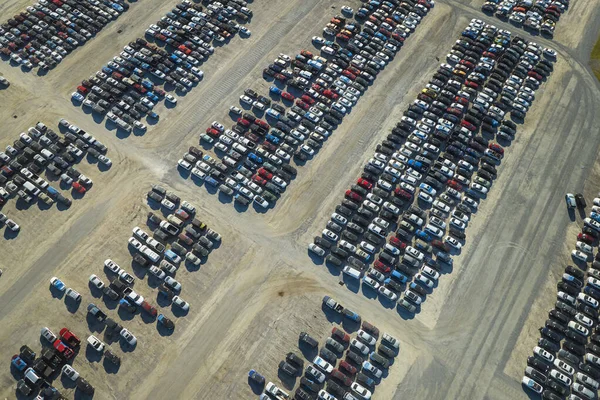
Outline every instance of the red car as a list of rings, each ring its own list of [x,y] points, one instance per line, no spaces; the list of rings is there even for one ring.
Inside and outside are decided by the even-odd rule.
[[[349,41],[350,39],[351,38],[347,35],[342,33],[339,33],[335,35],[338,40],[345,41]]]
[[[276,73],[274,77],[276,81],[277,80],[283,82],[287,82],[288,80],[288,78],[284,75],[280,73]]]
[[[72,184],[73,189],[77,191],[78,193],[83,194],[86,192],[85,186],[84,188],[80,183],[75,181]]]
[[[245,137],[255,143],[259,143],[258,142],[260,139],[260,137],[252,132],[246,132],[244,135]]]
[[[379,33],[380,33],[387,37],[388,39],[391,35],[391,32],[390,32],[387,30],[383,28],[381,28],[379,29]]]
[[[577,240],[582,241],[586,243],[591,245],[594,241],[594,238],[589,235],[583,233],[579,233],[577,237]]]
[[[362,329],[367,332],[369,333],[376,338],[379,337],[379,329],[370,323],[366,321],[363,321],[362,324]]]
[[[352,74],[351,72],[347,70],[343,70],[341,74],[347,77],[352,80],[354,80],[356,79],[356,75]]]
[[[494,59],[496,58],[496,54],[494,53],[488,52],[486,51],[482,53],[482,56],[485,57]]]
[[[332,337],[339,341],[347,344],[350,340],[350,336],[343,330],[339,328],[335,327],[333,327],[332,332]]]
[[[348,189],[345,193],[345,196],[351,200],[358,202],[360,202],[363,200],[361,196],[355,192],[351,191],[353,190]]]
[[[308,58],[311,59],[313,58],[313,53],[307,50],[301,50],[300,54],[303,56]]]
[[[445,243],[439,240],[433,240],[431,243],[432,246],[437,248],[445,252],[447,252],[450,250],[449,246]]]
[[[342,360],[339,365],[339,367],[340,369],[345,371],[349,374],[351,375],[355,375],[358,371],[357,368],[352,365],[346,361],[344,360]]]
[[[466,98],[458,96],[455,96],[454,100],[455,102],[465,106],[467,106],[469,102],[468,101]]]
[[[383,273],[389,273],[391,272],[391,268],[378,259],[373,263],[374,268]]]
[[[221,133],[217,130],[211,127],[210,127],[206,129],[206,133],[212,136],[218,137]]]
[[[237,124],[242,126],[245,127],[249,127],[251,125],[250,121],[249,121],[241,117],[237,119]]]
[[[475,131],[476,130],[476,126],[469,122],[465,120],[462,120],[460,124],[461,126],[466,128],[471,131]]]
[[[305,94],[301,96],[301,100],[310,105],[313,105],[315,102],[315,100],[311,97],[306,94]]]
[[[89,92],[89,89],[81,85],[77,87],[77,91],[85,95],[86,94]]]
[[[304,110],[308,110],[310,107],[311,106],[302,100],[301,99],[297,99],[295,103],[296,105]]]
[[[488,148],[502,155],[504,155],[504,149],[499,144],[495,143],[490,143],[488,146]]]
[[[394,192],[396,196],[404,198],[408,200],[411,200],[412,198],[412,194],[405,190],[400,188],[396,188]]]
[[[458,182],[454,180],[449,180],[447,183],[450,187],[458,191],[462,191],[463,189],[462,185]]]
[[[353,74],[358,75],[359,75],[361,71],[355,67],[354,66],[350,66],[346,69],[349,71]]]
[[[277,150],[277,146],[270,142],[266,141],[262,143],[262,147],[268,151],[273,152],[274,152]]]
[[[391,236],[389,240],[390,244],[402,251],[407,247],[407,244],[402,241],[398,238],[394,236]]]
[[[73,350],[63,343],[60,339],[56,339],[56,340],[53,345],[54,347],[58,352],[60,354],[66,359],[68,359],[74,356],[74,354]]]
[[[528,76],[534,78],[539,81],[540,81],[544,78],[541,75],[534,71],[529,71],[528,74]]]
[[[80,339],[67,328],[65,327],[60,330],[60,336],[63,341],[63,342],[67,343],[70,347],[75,348],[79,347],[80,343],[81,343]]]
[[[157,309],[150,304],[146,301],[143,301],[142,304],[142,309],[147,313],[153,317],[156,317],[157,315]]]
[[[464,84],[466,86],[474,89],[478,89],[479,88],[479,84],[476,83],[469,80],[466,80]]]
[[[262,186],[264,186],[267,182],[266,180],[258,175],[253,175],[252,178],[253,181],[258,184]]]
[[[331,90],[327,89],[328,90],[323,91],[323,96],[324,96],[331,99],[336,100],[339,98],[339,95]]]
[[[258,174],[263,178],[267,180],[271,180],[273,176],[273,174],[266,170],[266,169],[262,167],[257,170]]]
[[[361,186],[368,190],[371,190],[373,186],[373,184],[367,180],[363,178],[359,178],[357,181],[357,184]]]
[[[293,95],[288,92],[282,92],[281,95],[282,98],[291,101],[292,101],[296,98]]]
[[[270,125],[266,122],[260,119],[257,119],[253,122],[256,124],[265,129],[270,129]]]
[[[454,107],[450,107],[446,109],[447,112],[454,115],[458,117],[461,117],[463,112],[459,109]]]
[[[342,372],[337,369],[334,369],[331,374],[330,376],[339,382],[344,386],[348,387],[352,384],[352,380]]]
[[[461,65],[463,65],[470,69],[474,68],[475,66],[474,64],[469,61],[463,60],[462,60],[458,63]]]

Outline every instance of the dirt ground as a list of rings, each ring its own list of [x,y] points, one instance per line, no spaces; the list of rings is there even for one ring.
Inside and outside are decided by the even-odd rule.
[[[93,301],[137,336],[139,345],[132,351],[115,342],[109,345],[122,359],[120,370],[114,371],[83,348],[72,366],[96,388],[95,399],[256,399],[247,382],[247,373],[252,367],[283,388],[292,385],[277,377],[277,365],[289,351],[298,352],[298,333],[305,330],[322,343],[337,320],[321,311],[322,295],[330,295],[372,323],[401,340],[401,350],[387,377],[376,387],[374,398],[385,399],[409,394],[414,398],[503,398],[497,394],[476,391],[458,395],[455,385],[469,387],[473,379],[460,372],[458,366],[477,369],[477,363],[453,357],[452,351],[467,354],[465,342],[476,328],[470,314],[472,297],[480,296],[483,289],[456,294],[456,287],[469,284],[482,260],[470,253],[485,247],[475,240],[458,259],[423,308],[423,312],[411,320],[337,283],[336,272],[312,263],[305,246],[319,232],[364,161],[419,92],[471,17],[486,19],[479,11],[480,3],[440,1],[315,158],[304,166],[275,208],[262,216],[252,209],[241,214],[227,201],[180,177],[175,168],[176,161],[213,119],[228,123],[227,110],[247,86],[266,93],[270,84],[262,79],[261,71],[278,53],[294,54],[306,47],[343,3],[358,8],[358,0],[256,0],[249,5],[254,11],[249,39],[235,38],[202,65],[206,77],[172,109],[158,109],[161,120],[143,135],[118,136],[71,104],[70,94],[81,80],[89,76],[178,2],[135,2],[128,11],[44,77],[0,63],[0,74],[8,78],[12,86],[0,92],[0,144],[4,147],[39,120],[54,128],[63,116],[106,143],[114,166],[106,172],[84,159],[77,168],[95,181],[92,189],[67,210],[15,207],[14,199],[1,210],[23,227],[18,237],[0,240],[0,267],[5,270],[0,282],[0,358],[7,361],[23,343],[41,352],[40,328],[47,326],[56,332],[65,325],[83,337],[94,334],[104,340],[104,332],[85,317],[87,304]],[[539,140],[552,144],[566,132],[561,122],[575,115],[583,128],[597,133],[598,86],[587,78],[590,36],[598,37],[598,1],[587,3],[589,14],[582,13],[583,2],[576,2],[560,22],[554,43],[562,58],[548,82],[542,87],[518,139],[510,147],[493,190],[468,230],[475,238],[499,219],[494,210],[504,201],[525,202],[531,199],[524,189],[515,188],[512,182],[522,180],[563,198],[563,185],[554,188],[522,165],[522,160]],[[156,288],[132,264],[126,241],[135,225],[144,228],[149,209],[145,195],[151,184],[159,182],[198,207],[198,217],[223,236],[223,242],[198,270],[181,269],[176,276],[183,286],[182,297],[192,305],[188,315],[179,315],[171,307],[158,301]],[[557,257],[546,270],[535,266],[544,279],[525,288],[523,336],[500,343],[510,361],[497,363],[514,388],[552,299],[557,273],[563,259]],[[103,261],[110,257],[137,278],[136,289],[177,323],[172,336],[158,330],[157,323],[140,315],[130,316],[93,295],[88,286],[88,275],[95,273],[107,282]],[[49,279],[55,275],[84,296],[78,309],[71,308],[49,290]],[[14,399],[16,381],[6,363],[0,374],[0,398]],[[584,165],[572,178],[584,182],[596,157],[596,139],[580,160]],[[31,3],[20,0],[0,3],[0,15],[12,15]],[[566,254],[573,242],[572,232],[564,245],[562,230],[555,246]],[[73,388],[59,378],[54,383],[69,398],[76,396]],[[500,284],[492,293],[495,300],[501,300],[511,285]],[[495,328],[484,306],[476,307],[490,331]],[[548,160],[541,153],[532,158],[531,166],[543,168]],[[591,200],[597,179],[591,176],[585,194]],[[495,277],[491,273],[482,286],[493,283]],[[357,327],[342,325],[351,333]],[[510,398],[524,398],[521,391]]]

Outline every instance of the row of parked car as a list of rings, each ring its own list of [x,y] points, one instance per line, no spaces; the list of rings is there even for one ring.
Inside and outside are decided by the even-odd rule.
[[[307,400],[317,398],[323,400],[367,400],[372,398],[375,387],[386,375],[385,373],[399,352],[400,343],[397,339],[386,333],[381,336],[378,328],[364,320],[354,339],[340,327],[333,327],[330,335],[320,349],[318,341],[305,332],[301,332],[299,336],[300,347],[307,358],[308,363],[305,367],[305,359],[293,352],[286,354],[286,358],[279,363],[279,373],[294,379],[301,375],[300,382],[292,397],[297,400]],[[268,382],[260,399],[289,399],[290,395],[272,382]],[[326,295],[324,305],[341,314],[345,308]],[[252,381],[261,388],[265,383],[265,378],[252,369],[248,375]],[[360,325],[360,316],[357,321]]]
[[[557,303],[549,313],[544,327],[540,328],[541,336],[533,350],[533,356],[529,357],[522,382],[525,388],[541,394],[545,399],[562,399],[570,392],[569,400],[595,399],[600,385],[600,338],[598,326],[600,299],[600,252],[594,257],[593,248],[597,246],[600,235],[600,198],[596,198],[589,218],[584,219],[584,227],[577,236],[576,249],[572,251],[572,257],[580,266],[567,266],[557,286]],[[567,207],[583,209],[587,206],[582,194],[566,194]],[[593,266],[588,268],[589,260],[593,260]]]
[[[160,116],[152,110],[158,102],[163,100],[173,107],[177,102],[177,98],[170,94],[166,94],[165,90],[175,90],[179,93],[186,93],[203,78],[204,72],[197,67],[215,52],[212,43],[224,42],[241,30],[235,20],[239,15],[251,14],[242,0],[232,0],[222,3],[211,0],[206,8],[199,4],[184,0],[145,31],[146,38],[154,43],[141,38],[131,42],[116,56],[92,76],[77,87],[77,91],[72,94],[73,98],[94,113],[107,116],[119,129],[128,132],[133,129],[144,131],[147,127],[139,120],[145,116],[156,121]]]
[[[84,195],[94,182],[75,168],[74,164],[79,163],[86,153],[90,158],[95,158],[105,168],[110,168],[112,161],[104,155],[107,151],[106,147],[91,135],[65,120],[61,119],[59,126],[67,131],[63,136],[40,122],[26,131],[19,134],[19,138],[14,141],[12,145],[7,145],[4,152],[0,152],[0,208],[11,198],[16,197],[25,204],[32,204],[37,201],[42,207],[50,207],[56,202],[64,207],[70,207],[72,203],[71,199],[65,196],[56,188],[49,183],[60,179],[60,189],[71,189],[74,195]],[[20,226],[0,212],[0,223],[15,232],[19,232]],[[42,177],[45,172],[48,180]]]
[[[129,3],[123,0],[86,0],[82,1],[70,0],[40,0],[24,11],[14,16],[0,26],[0,55],[7,59],[13,64],[28,70],[38,67],[42,69],[52,69],[77,47],[82,46],[107,25],[129,9]]]
[[[374,289],[385,304],[398,304],[413,314],[435,286],[444,264],[452,263],[451,253],[459,252],[466,238],[465,231],[472,213],[477,211],[480,198],[485,197],[495,178],[504,150],[502,146],[485,138],[495,134],[500,142],[514,139],[516,124],[504,117],[523,118],[542,79],[550,73],[552,63],[540,59],[543,49],[531,43],[479,20],[472,20],[447,57],[449,63],[444,63],[410,106],[386,140],[380,144],[359,178],[345,193],[345,198],[332,215],[320,237],[308,246],[310,252],[319,257],[326,257],[326,263],[342,268],[342,272],[349,280],[361,280],[366,293]],[[543,76],[534,76],[541,62]]]
[[[216,121],[201,134],[200,141],[214,146],[216,154],[223,162],[213,165],[187,152],[177,165],[197,179],[219,188],[220,193],[235,197],[236,202],[246,205],[252,202],[259,208],[271,207],[296,174],[296,169],[290,165],[293,159],[299,165],[314,156],[381,71],[400,49],[404,41],[434,3],[426,0],[371,2],[364,5],[362,15],[354,22],[341,15],[333,17],[324,32],[331,40],[314,36],[313,42],[321,51],[321,56],[304,49],[293,58],[282,53],[262,71],[265,79],[274,81],[268,97],[248,88],[240,98],[240,104],[248,113],[236,106],[230,107],[230,113],[238,120],[231,129]],[[410,19],[417,22],[413,25],[406,25]]]
[[[43,347],[39,357],[28,345],[21,346],[18,353],[11,358],[11,367],[16,375],[23,377],[17,382],[16,391],[25,397],[39,391],[39,398],[47,398],[52,399],[63,398],[58,390],[52,386],[52,382],[60,373],[66,379],[74,382],[78,391],[87,395],[93,395],[95,388],[75,370],[70,363],[80,348],[81,341],[75,334],[66,327],[61,329],[58,336],[45,326],[41,331],[41,335],[50,346]],[[118,360],[118,356],[112,355]]]
[[[560,17],[569,7],[569,0],[488,0],[482,6],[482,11],[488,14],[493,15],[501,19],[510,21],[514,25],[519,26],[533,33],[542,34],[549,37],[553,37],[554,31],[557,23]]]

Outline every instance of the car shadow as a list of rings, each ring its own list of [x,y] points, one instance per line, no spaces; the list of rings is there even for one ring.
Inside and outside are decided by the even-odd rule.
[[[342,274],[342,277],[339,283],[341,285],[345,285],[347,289],[354,293],[359,293],[360,289],[360,280],[358,280],[345,274]]]
[[[63,291],[58,290],[57,288],[50,284],[49,287],[52,297],[58,299],[62,299],[64,296],[65,298],[65,292]]]
[[[189,311],[185,311],[173,303],[171,305],[171,310],[173,314],[176,318],[180,318],[188,315]]]
[[[133,313],[126,310],[122,307],[119,307],[117,311],[117,313],[122,320],[124,321],[128,321],[132,320],[135,316],[136,313]]]
[[[330,322],[340,324],[342,323],[343,318],[341,314],[336,312],[332,310],[324,304],[321,304],[321,309],[325,315],[326,319]]]
[[[308,360],[312,360],[317,356],[318,352],[318,348],[313,348],[311,347],[306,343],[299,340],[298,343],[298,347],[303,356]]]
[[[93,297],[97,298],[101,298],[103,294],[101,290],[100,290],[90,282],[88,280],[88,286]]]
[[[415,306],[417,307],[415,311],[415,313],[412,313],[407,310],[403,307],[398,304],[396,307],[396,311],[401,318],[405,320],[410,320],[414,319],[416,314],[420,312],[420,306]]]
[[[317,255],[313,253],[309,250],[307,250],[307,253],[309,257],[315,265],[323,265],[324,263],[324,258]]]
[[[277,375],[280,380],[285,388],[289,390],[292,390],[296,383],[296,377],[292,377],[284,372],[280,369],[278,369]]]
[[[85,356],[88,361],[92,363],[99,362],[102,358],[102,353],[97,351],[91,346],[88,344],[86,347]]]
[[[81,303],[81,301],[76,301],[70,297],[66,296],[64,301],[67,309],[71,314],[73,314],[78,310]]]
[[[362,285],[362,294],[366,297],[370,299],[374,299],[378,297],[378,292],[369,286],[367,285]]]
[[[346,333],[352,333],[357,331],[361,328],[360,323],[351,319],[347,318],[343,318],[341,325]],[[346,346],[345,343],[344,346]]]

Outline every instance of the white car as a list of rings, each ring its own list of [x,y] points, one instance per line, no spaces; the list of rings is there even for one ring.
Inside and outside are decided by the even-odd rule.
[[[565,373],[570,376],[574,376],[575,371],[574,367],[559,359],[555,359],[553,363],[559,370]]]
[[[364,344],[356,339],[352,339],[351,343],[350,344],[354,349],[358,350],[359,353],[365,356],[369,354],[370,351],[368,347]]]
[[[523,376],[522,380],[522,384],[539,394],[543,393],[543,387],[538,383],[532,379],[526,376]]]
[[[189,304],[178,296],[174,296],[173,299],[173,304],[177,306],[183,310],[184,311],[189,311]]]
[[[67,364],[65,364],[62,368],[62,374],[72,381],[77,381],[80,375],[71,365]]]
[[[322,371],[328,374],[332,372],[334,368],[334,366],[329,363],[319,356],[318,356],[313,359],[313,364],[317,367]]]
[[[104,263],[104,266],[111,271],[116,274],[119,274],[122,270],[119,265],[114,262],[114,261],[110,259],[106,259]]]
[[[371,335],[363,330],[362,329],[357,332],[357,339],[361,340],[361,341],[369,346],[373,346],[375,345],[377,340]]]
[[[367,400],[371,399],[372,393],[367,389],[363,387],[363,386],[356,382],[355,382],[351,384],[351,391],[359,395],[362,399]]]
[[[137,338],[129,331],[125,328],[123,328],[120,332],[120,336],[131,346],[135,346],[137,343]]]
[[[550,370],[550,377],[554,379],[560,383],[566,386],[570,386],[572,382],[572,379],[555,369]]]
[[[101,290],[104,288],[105,284],[94,274],[92,274],[91,276],[90,274],[89,280],[90,284],[97,288],[97,289]]]
[[[166,94],[168,95],[165,95],[165,101],[167,101],[172,104],[177,104],[177,98],[170,94]]]
[[[104,343],[99,340],[96,336],[92,335],[90,335],[87,339],[88,344],[94,349],[99,352],[103,352],[105,346]]]
[[[129,245],[134,248],[134,249],[139,251],[142,246],[142,243],[132,236],[128,240]]]
[[[363,283],[368,286],[375,290],[378,290],[380,286],[380,285],[377,281],[372,278],[368,276],[364,276],[366,277],[363,277]]]
[[[165,278],[165,282],[169,287],[178,292],[181,290],[181,285],[178,281],[173,278],[169,276]]]
[[[552,354],[538,346],[535,346],[533,350],[534,354],[538,356],[544,360],[551,363],[553,362],[555,358]]]
[[[166,277],[166,273],[164,271],[154,265],[149,267],[149,272],[157,278],[161,280],[162,280]]]
[[[584,262],[588,262],[588,255],[585,253],[581,251],[577,250],[572,250],[571,254],[573,258]]]
[[[41,329],[41,336],[45,338],[46,340],[52,344],[56,341],[57,337],[49,328],[45,327]]]

